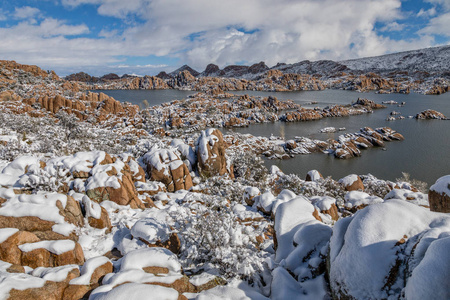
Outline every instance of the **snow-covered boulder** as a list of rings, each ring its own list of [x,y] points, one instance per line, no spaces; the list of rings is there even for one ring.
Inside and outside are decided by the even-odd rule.
[[[84,220],[80,205],[73,197],[62,194],[51,192],[39,192],[31,195],[23,194],[16,195],[13,189],[6,189],[0,188],[0,197],[4,199],[3,203],[0,208],[0,228],[16,228],[23,231],[34,232],[39,238],[48,239],[58,239],[70,237],[76,241],[76,236],[72,233],[76,226],[84,226]]]
[[[228,174],[232,178],[234,177],[232,168],[228,165],[226,156],[225,152],[226,146],[224,142],[222,134],[219,130],[210,128],[210,129],[202,131],[201,134],[196,143],[196,148],[198,160],[198,170],[200,175],[206,177]]]
[[[170,193],[178,190],[189,190],[193,185],[191,176],[187,166],[185,164],[180,157],[177,150],[161,149],[154,149],[143,156],[143,161],[146,166],[146,170],[151,180],[162,182]]]
[[[133,208],[144,208],[144,205],[138,196],[134,183],[133,175],[128,164],[126,164],[118,157],[110,157],[107,153],[105,159],[100,163],[94,165],[90,171],[91,176],[86,180],[85,187],[86,193],[90,199],[99,203],[108,200],[112,201],[120,205],[129,205]]]
[[[330,284],[333,296],[337,298],[376,299],[399,298],[405,292],[412,297],[407,299],[422,299],[421,295],[428,299],[448,299],[450,295],[448,287],[448,279],[450,275],[450,252],[443,250],[448,244],[450,233],[450,216],[443,214],[431,212],[425,208],[400,200],[390,200],[385,202],[369,206],[350,217],[339,220],[334,227],[330,243],[329,268]],[[420,291],[419,295],[414,293]]]
[[[407,201],[414,204],[429,208],[428,195],[417,191],[413,191],[409,189],[399,189],[395,188],[389,192],[384,198],[384,200],[394,199],[398,199],[402,200]]]
[[[99,256],[88,259],[81,268],[81,276],[75,278],[70,281],[68,287],[64,290],[63,299],[72,300],[82,299],[84,297],[91,291],[96,288],[101,284],[101,281],[106,274],[113,272],[113,266],[107,257],[103,256]]]
[[[178,254],[181,248],[181,244],[177,234],[172,231],[169,225],[154,218],[150,217],[148,218],[141,219],[135,223],[131,229],[131,233],[134,238],[138,239],[148,245],[152,247],[162,247],[168,249],[173,253]]]
[[[254,198],[262,194],[258,188],[249,186],[244,189],[243,199],[247,205],[251,206],[253,205],[255,201]]]
[[[352,191],[359,190],[364,191],[364,187],[363,183],[361,179],[358,175],[354,174],[350,174],[352,175],[348,175],[340,179],[338,182],[343,186],[346,191]]]
[[[325,296],[325,280],[324,276],[329,239],[332,231],[330,227],[317,220],[313,215],[315,208],[306,198],[300,196],[279,205],[275,216],[276,248],[275,262],[277,262],[279,266],[272,271],[273,276],[271,294],[271,299],[303,299],[302,296],[309,295],[313,298],[315,297],[322,298]]]
[[[311,170],[307,173],[305,181],[316,181],[320,179],[323,179],[323,176],[319,171],[315,170]]]
[[[362,209],[369,205],[370,205],[383,202],[383,199],[380,198],[376,196],[372,196],[364,192],[355,190],[356,191],[351,191],[347,193],[344,197],[344,208],[354,213],[355,212],[360,209]]]
[[[323,215],[327,215],[329,219],[334,220],[332,221],[337,221],[339,218],[338,210],[336,204],[336,199],[333,198],[328,196],[314,196],[310,198],[311,202],[319,213]],[[324,221],[322,217],[320,215],[319,218],[323,221]]]
[[[148,299],[171,299],[172,295],[176,299],[186,299],[182,297],[182,293],[192,293],[200,291],[197,286],[192,283],[187,276],[182,274],[181,265],[176,255],[164,248],[153,247],[135,250],[126,254],[117,266],[117,272],[107,274],[102,281],[103,285],[95,289],[91,294],[90,299],[118,299],[118,295],[129,297],[137,292],[132,289],[127,292],[132,294],[126,294],[122,287],[131,286],[138,290],[146,286],[156,286],[156,289],[148,288],[143,288],[148,292],[154,291],[150,294],[140,294],[143,298]],[[195,280],[192,282],[202,285],[207,284],[210,280]],[[216,285],[209,284],[210,289]],[[164,287],[161,291],[158,287]]]
[[[91,200],[86,196],[82,196],[82,202],[85,212],[85,216],[87,219],[90,226],[94,228],[101,229],[106,228],[108,232],[111,230],[111,222],[107,210],[103,207],[102,207],[96,202]]]
[[[430,210],[439,212],[450,213],[450,175],[446,175],[438,179],[435,184],[431,186],[429,191],[428,198],[430,206]]]

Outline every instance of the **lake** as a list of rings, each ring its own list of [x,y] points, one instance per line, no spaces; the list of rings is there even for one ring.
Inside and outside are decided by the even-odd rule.
[[[194,91],[174,90],[92,90],[92,92],[100,93],[101,92],[111,96],[117,100],[123,102],[129,102],[132,104],[139,105],[141,109],[146,107],[143,103],[144,100],[147,100],[149,106],[159,105],[163,103],[172,101],[173,100],[179,100],[187,98],[190,94],[191,95],[198,93]]]
[[[407,118],[427,109],[435,109],[450,117],[450,93],[437,96],[429,96],[418,94],[390,94],[360,93],[352,91],[332,90],[318,91],[285,92],[264,92],[244,91],[232,92],[237,95],[248,94],[255,96],[274,96],[281,100],[290,99],[307,107],[323,107],[334,104],[349,104],[359,97],[367,98],[378,103],[385,101],[393,100],[399,103],[406,102],[406,106],[389,105],[384,109],[374,110],[374,113],[362,115],[338,118],[326,118],[316,121],[287,123],[281,122],[258,124],[243,128],[233,128],[232,131],[268,137],[272,134],[290,139],[296,136],[303,136],[323,140],[331,138],[336,139],[340,134],[358,132],[361,127],[368,126],[374,128],[387,126],[399,132],[405,137],[404,141],[386,142],[386,152],[378,148],[373,148],[362,151],[361,157],[344,160],[336,159],[332,156],[320,153],[305,155],[298,155],[294,158],[287,160],[266,160],[266,166],[275,165],[286,173],[295,173],[304,179],[308,170],[317,169],[325,176],[332,176],[335,180],[352,173],[363,175],[369,173],[381,179],[395,180],[400,177],[402,172],[410,173],[412,178],[427,182],[431,186],[439,177],[450,174],[450,120],[419,120]],[[137,104],[145,99],[149,101],[150,106],[184,98],[196,92],[189,91],[167,90],[107,90],[103,92],[121,101],[126,101]],[[400,112],[406,119],[393,121],[385,121],[391,111]],[[331,126],[338,128],[345,127],[346,131],[334,133],[319,133],[320,129]],[[312,100],[318,104],[309,104]]]

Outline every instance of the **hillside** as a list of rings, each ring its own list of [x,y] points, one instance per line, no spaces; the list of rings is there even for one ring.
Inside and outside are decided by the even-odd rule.
[[[418,71],[429,72],[446,73],[447,77],[450,70],[450,45],[445,46],[435,47],[396,53],[373,57],[349,60],[338,62],[350,69],[355,70],[383,72],[390,71],[401,71],[414,72]]]

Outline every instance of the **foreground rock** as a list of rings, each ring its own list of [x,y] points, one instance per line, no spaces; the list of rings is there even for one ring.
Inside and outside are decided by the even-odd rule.
[[[185,163],[181,159],[179,153],[175,151],[163,149],[155,149],[145,155],[143,161],[146,165],[146,169],[150,179],[156,181],[162,182],[166,187],[167,191],[171,192],[184,189],[185,190],[189,190],[192,186],[192,179],[188,168]]]
[[[407,299],[419,299],[423,298],[444,299],[450,296],[448,289],[442,288],[448,281],[450,261],[449,252],[444,250],[450,243],[448,236],[450,232],[450,216],[430,212],[426,209],[400,200],[390,200],[383,203],[371,205],[352,217],[346,218],[337,222],[333,230],[328,261],[330,282],[333,297],[340,298],[367,299],[381,299],[404,294]],[[431,281],[429,274],[433,274]]]
[[[215,129],[209,129],[202,132],[197,142],[198,164],[199,174],[200,172],[201,176],[208,177],[227,174],[233,179],[233,172],[228,165],[227,160],[225,154],[225,145],[222,134],[219,130]]]
[[[428,194],[428,198],[430,206],[430,210],[433,211],[446,213],[450,213],[450,175],[441,177],[437,180],[435,184],[431,186]]]

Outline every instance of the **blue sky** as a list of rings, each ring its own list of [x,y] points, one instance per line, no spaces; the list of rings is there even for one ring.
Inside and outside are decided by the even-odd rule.
[[[327,59],[340,60],[450,44],[450,0],[226,0],[17,0],[0,2],[0,59],[14,60],[26,64],[35,64],[45,69],[51,69],[62,75],[84,71],[96,76],[112,72],[122,74],[154,75],[162,70],[171,71],[187,63],[201,72],[208,63],[215,63],[221,67],[231,64],[250,64],[265,61],[269,67],[279,62],[294,63],[305,59],[314,60]]]

